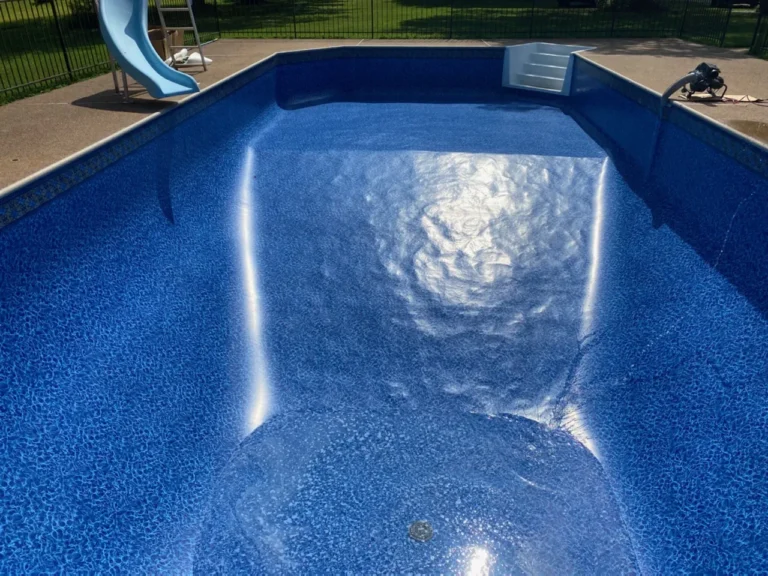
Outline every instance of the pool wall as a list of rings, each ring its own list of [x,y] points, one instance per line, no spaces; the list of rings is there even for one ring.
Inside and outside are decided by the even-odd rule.
[[[605,467],[623,506],[643,573],[745,573],[768,565],[765,538],[766,459],[768,442],[761,431],[765,426],[768,368],[765,354],[768,283],[768,193],[765,150],[681,106],[671,106],[667,121],[658,127],[658,96],[579,57],[576,64],[570,110],[585,130],[608,151],[616,172],[608,175],[608,187],[619,174],[643,203],[630,210],[606,206],[604,226],[614,232],[601,251],[602,270],[597,307],[601,310],[595,336],[599,342],[578,369],[585,413]],[[680,238],[697,257],[689,257],[671,247],[671,238]],[[633,212],[648,215],[651,231],[638,228]]]
[[[733,283],[763,315],[768,314],[768,259],[763,257],[768,251],[768,236],[764,223],[768,214],[766,182],[768,175],[768,155],[765,149],[746,138],[680,105],[669,107],[666,121],[659,126],[658,95],[583,58],[577,58],[571,102],[572,112],[585,130],[607,150],[634,191],[642,196],[655,218],[655,225],[668,225],[705,260]]]

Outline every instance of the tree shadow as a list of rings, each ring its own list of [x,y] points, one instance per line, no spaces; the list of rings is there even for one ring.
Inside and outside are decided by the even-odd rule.
[[[438,8],[453,8],[454,10],[467,9],[497,9],[501,10],[512,9],[530,9],[532,5],[532,0],[441,0],[394,0],[394,2],[404,7],[410,7],[423,9]],[[536,0],[538,6],[540,2],[552,6],[556,6],[556,0]]]
[[[459,39],[536,40],[544,39],[569,41],[583,39],[612,53],[622,49],[632,53],[625,45],[630,44],[637,53],[648,53],[655,46],[639,44],[627,39],[634,37],[643,38],[656,35],[670,36],[679,28],[679,14],[675,12],[640,12],[627,10],[615,13],[610,9],[577,7],[569,8],[545,7],[537,0],[535,7],[529,2],[502,5],[496,0],[487,0],[480,4],[469,4],[468,0],[454,3],[452,8],[434,8],[433,0],[396,0],[409,6],[423,6],[424,10],[415,14],[419,17],[405,19],[393,30],[406,36],[429,34],[441,34],[446,37]],[[690,45],[681,41],[677,50],[690,49]],[[432,6],[431,13],[425,14],[428,6]],[[666,51],[672,50],[676,46],[666,46]],[[612,39],[606,39],[611,35],[618,36]]]
[[[247,36],[256,31],[268,34],[278,35],[282,32],[292,37],[294,25],[300,27],[314,24],[322,27],[329,20],[343,21],[352,11],[348,3],[343,0],[333,0],[326,2],[319,2],[315,0],[296,0],[292,2],[286,2],[282,0],[269,0],[256,3],[239,2],[218,4],[218,11],[221,33]]]

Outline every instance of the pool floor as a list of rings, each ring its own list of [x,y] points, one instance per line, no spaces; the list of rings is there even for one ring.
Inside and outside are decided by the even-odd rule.
[[[269,388],[278,414],[255,432],[227,468],[200,544],[201,574],[218,566],[261,572],[312,565],[333,571],[453,571],[474,565],[504,573],[581,568],[631,571],[636,564],[609,485],[590,450],[557,428],[567,404],[568,377],[589,323],[582,311],[590,306],[590,256],[593,221],[607,158],[582,135],[581,156],[535,154],[542,145],[519,138],[519,155],[485,151],[482,141],[503,123],[515,131],[514,121],[557,125],[560,132],[577,131],[574,122],[555,109],[514,106],[492,110],[469,106],[335,104],[289,112],[248,146],[241,178],[245,221],[255,232],[253,258],[258,264],[259,343],[269,364],[259,383]],[[423,518],[436,530],[434,540],[418,546],[407,538],[406,526]],[[465,114],[488,129],[470,138],[453,119]],[[391,122],[409,127],[406,133],[386,127]]]

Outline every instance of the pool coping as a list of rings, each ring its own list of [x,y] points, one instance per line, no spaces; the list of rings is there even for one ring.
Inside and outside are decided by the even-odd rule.
[[[755,172],[768,179],[768,145],[733,129],[717,119],[712,118],[679,102],[670,100],[664,111],[664,119],[680,128]],[[660,113],[661,94],[617,72],[579,54],[574,54],[585,68],[602,83],[656,114]]]
[[[393,58],[477,58],[502,59],[505,48],[501,46],[375,46],[357,45],[305,49],[274,53],[181,100],[176,106],[153,114],[15,183],[0,190],[0,230],[98,172],[194,115],[280,65],[340,58],[380,57]],[[670,102],[666,119],[768,179],[768,146],[735,130],[716,120],[676,102]],[[658,111],[660,96],[657,92],[579,54],[575,55],[588,71],[601,82],[647,109]]]

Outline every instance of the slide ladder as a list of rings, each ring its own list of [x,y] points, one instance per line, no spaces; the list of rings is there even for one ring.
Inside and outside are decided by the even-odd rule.
[[[162,0],[155,0],[167,53],[172,58],[171,65],[175,68],[195,66],[202,66],[204,71],[208,69],[205,60],[195,19],[190,0],[185,0],[185,7],[162,7]],[[172,56],[177,50],[191,47],[184,44],[178,45],[173,45],[165,19],[165,13],[171,12],[187,12],[192,26],[172,26],[170,30],[189,31],[193,32],[196,47],[200,55],[200,63],[191,63],[178,61]]]

